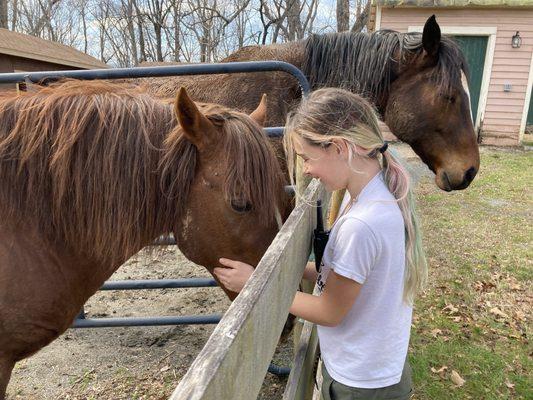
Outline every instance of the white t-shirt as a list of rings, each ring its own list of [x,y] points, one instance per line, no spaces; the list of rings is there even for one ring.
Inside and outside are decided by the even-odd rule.
[[[365,186],[352,206],[333,226],[324,254],[321,272],[316,281],[321,291],[326,287],[328,274],[331,270],[362,285],[356,301],[342,322],[336,327],[318,326],[319,341],[324,364],[333,379],[347,386],[362,388],[380,388],[395,384],[400,381],[408,347],[413,308],[403,301],[405,258],[405,237],[403,217],[395,199],[386,186],[381,171]],[[343,205],[348,204],[349,196],[348,192]]]

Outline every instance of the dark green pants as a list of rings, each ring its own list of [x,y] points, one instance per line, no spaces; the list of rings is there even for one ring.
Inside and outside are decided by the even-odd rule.
[[[387,387],[372,389],[357,388],[344,385],[332,379],[326,369],[324,364],[322,364],[322,373],[323,377],[322,390],[322,394],[323,400],[406,400],[410,399],[412,392],[411,369],[409,364],[406,360],[400,382],[396,384]]]

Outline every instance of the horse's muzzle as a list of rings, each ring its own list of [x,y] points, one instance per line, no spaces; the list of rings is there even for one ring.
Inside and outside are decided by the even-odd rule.
[[[436,174],[436,182],[439,187],[443,190],[448,191],[458,190],[462,190],[468,187],[475,177],[477,173],[476,167],[470,167],[463,175],[458,177],[460,179],[454,179],[453,174],[449,173],[445,171],[441,171],[440,173]]]

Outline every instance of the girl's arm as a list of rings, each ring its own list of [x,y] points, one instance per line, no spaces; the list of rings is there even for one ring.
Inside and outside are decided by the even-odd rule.
[[[315,296],[307,293],[297,292],[289,312],[301,318],[320,325],[333,327],[340,324],[354,303],[359,293],[361,286],[360,284],[352,280],[339,275],[332,270],[328,276],[326,287],[320,296]],[[228,289],[234,292],[239,293],[254,270],[252,266],[242,262],[225,259],[218,260],[225,267],[218,267],[214,269],[214,273],[223,285]]]
[[[320,296],[315,296],[307,293],[297,292],[289,312],[296,316],[319,325],[333,327],[341,323],[353,305],[360,291],[361,284],[337,274],[333,270],[328,274],[327,283],[323,292]]]
[[[306,266],[303,275],[303,279],[314,282],[316,282],[318,275],[317,270],[316,272],[315,262],[313,261],[309,261]]]

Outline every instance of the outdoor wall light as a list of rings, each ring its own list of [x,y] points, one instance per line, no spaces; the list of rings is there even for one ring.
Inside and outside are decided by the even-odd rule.
[[[512,36],[512,41],[511,43],[513,48],[520,48],[522,40],[520,36],[518,30],[515,35]]]

